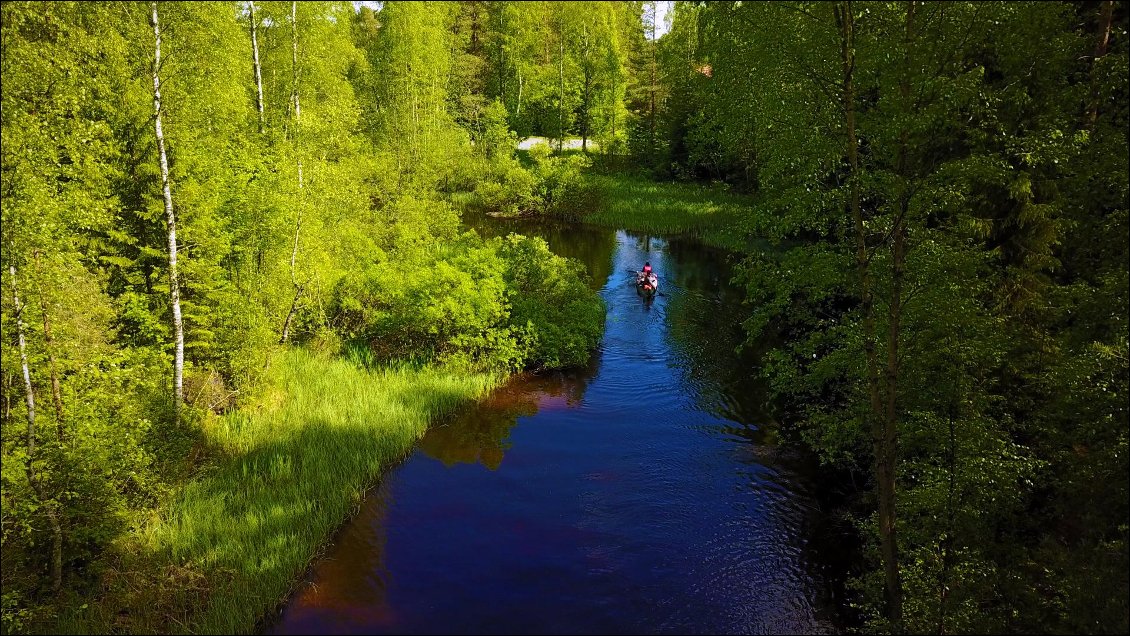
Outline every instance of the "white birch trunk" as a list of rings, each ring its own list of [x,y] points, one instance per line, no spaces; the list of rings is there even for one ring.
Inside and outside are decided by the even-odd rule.
[[[255,4],[253,0],[249,2],[251,36],[253,51],[254,72],[257,90],[257,106],[259,122],[259,133],[265,132],[265,125],[264,102],[261,75],[261,70],[257,40],[257,29],[255,13]]]
[[[18,297],[17,271],[14,264],[9,267],[10,274],[22,372],[24,382],[28,424],[27,433],[27,466],[26,470],[29,483],[39,502],[43,507],[51,526],[53,539],[51,565],[52,589],[56,594],[61,590],[62,580],[62,529],[58,518],[57,501],[47,501],[34,469],[34,463],[36,451],[36,428],[34,391],[30,376],[23,320],[23,308]]]
[[[155,37],[155,54],[153,72],[155,124],[168,233],[169,265],[169,279],[175,338],[174,371],[174,415],[177,423],[180,422],[183,400],[184,329],[180,304],[177,265],[176,220],[172,201],[167,157],[162,125],[162,115],[159,74],[161,59],[161,38],[156,0],[151,5],[151,21]]]
[[[10,265],[9,269],[12,288],[14,309],[16,321],[18,346],[21,360],[22,371],[25,387],[25,395],[28,412],[27,417],[28,421],[27,440],[29,463],[29,478],[34,482],[31,460],[34,456],[36,439],[35,424],[35,402],[33,386],[30,377],[22,311],[23,307],[20,303],[17,282],[17,271],[14,265]]]
[[[297,17],[296,12],[297,2],[292,0],[291,15],[292,37],[292,98],[294,119],[292,129],[292,136],[296,158],[299,199],[292,251],[290,262],[290,273],[295,292],[290,308],[284,321],[279,342],[284,345],[288,340],[290,328],[297,310],[297,306],[305,287],[297,282],[296,264],[300,241],[303,208],[302,191],[304,187],[302,158],[299,149],[300,115],[299,79],[297,49]]]

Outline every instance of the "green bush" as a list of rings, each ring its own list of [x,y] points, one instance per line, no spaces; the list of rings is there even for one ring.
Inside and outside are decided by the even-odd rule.
[[[512,158],[519,138],[509,127],[507,109],[499,99],[495,99],[483,110],[482,121],[482,132],[476,141],[480,148],[482,155],[488,160],[493,162]]]
[[[514,216],[536,210],[539,203],[535,192],[537,185],[535,176],[511,157],[494,162],[493,179],[481,181],[475,188],[475,194],[479,204],[483,209],[493,214],[505,216]]]
[[[383,234],[377,237],[377,247],[382,250],[392,250],[416,246],[433,244],[437,241],[455,238],[458,234],[460,221],[458,212],[448,203],[426,196],[417,196],[406,194],[387,204],[379,211],[379,226],[384,230]]]
[[[170,482],[185,471],[190,448],[197,440],[196,427],[189,422],[177,428],[171,421],[169,405],[164,399],[165,385],[171,374],[167,359],[155,348],[105,349],[65,379],[64,396],[81,395],[82,399],[67,400],[66,420],[58,421],[51,406],[38,409],[35,472],[41,493],[33,492],[27,477],[26,427],[18,426],[27,413],[12,413],[11,425],[3,427],[0,440],[4,460],[0,466],[0,516],[2,527],[4,599],[0,616],[3,633],[18,632],[39,621],[49,620],[55,610],[46,585],[53,539],[47,510],[56,509],[63,537],[62,556],[66,585],[88,585],[96,574],[95,561],[124,531],[139,521],[139,513],[168,498]],[[187,421],[197,416],[189,409]]]
[[[522,368],[552,368],[583,364],[599,339],[603,323],[603,307],[598,296],[585,285],[586,274],[580,264],[552,254],[543,240],[516,236],[483,242],[476,234],[468,233],[441,247],[415,246],[398,251],[394,256],[346,276],[335,289],[331,311],[336,328],[346,340],[364,343],[378,360],[411,359],[422,362],[437,361],[467,369],[515,370]]]
[[[543,239],[511,234],[500,244],[501,254],[507,266],[505,278],[510,294],[510,324],[517,326],[526,325],[535,336],[529,360],[533,366],[551,368],[581,365],[587,361],[590,352],[598,343],[604,327],[604,305],[598,294],[585,283],[589,275],[578,261],[557,256],[552,253]]]
[[[455,242],[436,248],[420,245],[400,249],[393,258],[381,261],[345,278],[335,291],[336,322],[344,338],[364,340],[381,358],[452,359],[489,367],[517,366],[520,360],[493,357],[494,352],[512,351],[518,348],[506,334],[497,333],[507,317],[506,290],[502,276],[503,266],[494,249],[486,245],[474,234],[467,234]],[[499,344],[496,350],[484,346],[487,341]]]
[[[536,183],[535,194],[540,212],[545,215],[567,218],[578,218],[592,207],[594,190],[588,186],[583,171],[591,166],[591,161],[587,155],[579,153],[567,153],[553,156],[548,145],[534,145],[528,153],[533,162],[532,170]]]
[[[580,153],[553,155],[549,145],[538,144],[527,153],[531,163],[528,168],[509,156],[497,155],[491,164],[490,176],[475,187],[475,197],[479,206],[484,210],[495,215],[512,216],[536,214],[573,219],[578,219],[595,206],[597,190],[590,186],[583,173],[592,164],[588,156]]]

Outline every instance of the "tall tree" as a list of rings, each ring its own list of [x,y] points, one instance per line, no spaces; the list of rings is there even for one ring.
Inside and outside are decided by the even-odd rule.
[[[39,502],[44,508],[52,528],[51,585],[53,592],[58,593],[62,586],[62,551],[63,535],[57,508],[57,502],[46,495],[43,485],[35,470],[37,438],[34,391],[29,370],[26,341],[24,333],[23,308],[19,298],[16,266],[10,263],[9,272],[17,331],[18,343],[27,410],[26,472],[29,483]]]
[[[879,531],[887,589],[888,615],[896,632],[901,631],[902,611],[902,593],[899,573],[895,513],[894,430],[885,417],[880,383],[874,311],[874,294],[870,266],[872,255],[867,248],[867,236],[861,206],[861,185],[863,177],[860,165],[856,123],[854,80],[856,65],[856,49],[853,9],[851,2],[847,0],[832,7],[839,32],[842,73],[842,105],[847,156],[849,164],[850,212],[853,221],[856,250],[855,263],[858,274],[863,318],[863,346],[866,357],[868,394],[870,398],[870,412],[866,415],[871,424],[879,505]]]
[[[1098,115],[1099,103],[1099,83],[1096,79],[1094,68],[1106,54],[1109,45],[1114,5],[1113,0],[1102,0],[1100,7],[1095,48],[1092,58],[1092,70],[1091,91],[1085,127],[1089,130],[1093,129]]]
[[[162,124],[161,83],[159,74],[161,69],[161,35],[158,12],[158,3],[154,0],[151,4],[150,22],[155,37],[154,60],[152,70],[153,92],[153,102],[155,117],[155,133],[158,150],[167,232],[170,299],[174,332],[174,355],[173,382],[174,416],[179,423],[184,400],[183,380],[184,372],[184,327],[181,310],[177,265],[177,220],[174,210],[169,177],[169,170]]]
[[[256,89],[256,105],[258,113],[259,133],[265,132],[265,123],[262,80],[257,33],[257,24],[254,1],[250,0],[248,3],[250,31],[253,57],[253,66]]]
[[[299,87],[298,41],[297,2],[292,0],[290,13],[291,41],[292,89],[291,93],[292,115],[290,133],[294,148],[297,173],[298,198],[296,208],[293,245],[290,258],[290,272],[291,282],[294,288],[294,295],[281,330],[280,344],[285,344],[288,340],[291,324],[297,311],[298,305],[306,285],[298,282],[296,271],[296,262],[299,250],[305,201],[303,197],[304,191],[303,169],[300,138],[301,114]]]
[[[888,330],[885,392],[886,402],[883,418],[882,444],[875,449],[885,454],[879,463],[880,533],[883,546],[884,564],[893,629],[900,632],[903,628],[902,607],[902,581],[899,569],[895,498],[896,464],[898,457],[897,433],[899,416],[898,405],[899,365],[904,272],[906,264],[907,225],[911,195],[911,176],[909,172],[909,127],[913,114],[910,81],[915,6],[913,0],[906,2],[905,29],[903,44],[903,66],[899,81],[899,92],[901,107],[901,120],[896,165],[896,171],[900,179],[892,229],[891,284],[888,300]],[[850,10],[850,4],[845,2],[845,12]],[[862,227],[857,227],[857,235],[862,233]]]

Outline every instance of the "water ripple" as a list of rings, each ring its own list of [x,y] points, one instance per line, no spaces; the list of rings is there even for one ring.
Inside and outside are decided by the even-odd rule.
[[[554,230],[546,235],[554,251],[583,260],[590,271],[607,272],[600,289],[608,309],[605,335],[590,369],[517,379],[426,436],[415,454],[385,480],[310,575],[310,583],[287,606],[276,632],[481,633],[831,633],[819,567],[811,562],[808,535],[815,510],[793,458],[765,440],[773,419],[754,359],[735,355],[742,308],[724,282],[729,279],[725,256],[698,246],[627,233],[575,228]],[[649,260],[660,275],[660,294],[649,300],[636,294],[631,272]]]

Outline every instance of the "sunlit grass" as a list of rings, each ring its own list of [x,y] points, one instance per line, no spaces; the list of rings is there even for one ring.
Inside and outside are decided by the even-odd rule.
[[[748,197],[727,192],[721,186],[708,186],[690,183],[661,183],[644,178],[625,175],[593,175],[588,178],[600,190],[602,205],[583,219],[587,222],[607,226],[666,235],[689,235],[713,245],[739,251],[748,250],[750,239],[744,231],[743,219],[749,216],[750,201]]]
[[[215,419],[207,426],[206,437],[221,458],[212,470],[186,486],[169,509],[134,536],[137,563],[153,573],[132,578],[124,575],[115,602],[97,611],[119,610],[116,615],[85,616],[72,628],[104,632],[109,626],[132,632],[247,633],[284,598],[335,530],[352,514],[367,488],[390,466],[405,456],[433,420],[484,394],[498,382],[497,376],[450,373],[430,366],[367,370],[356,361],[319,357],[300,349],[281,352],[269,371],[268,386],[257,407]],[[160,588],[170,576],[181,580]],[[135,581],[153,581],[148,590]]]

